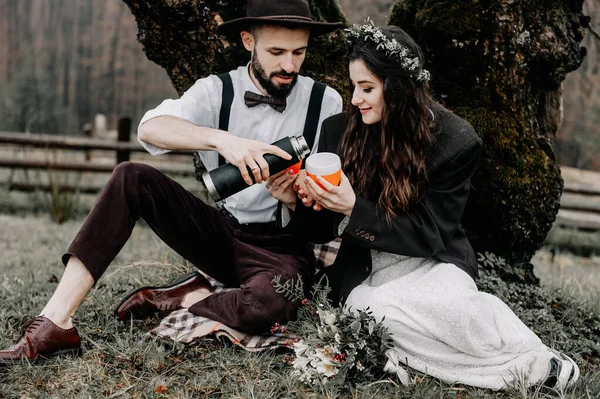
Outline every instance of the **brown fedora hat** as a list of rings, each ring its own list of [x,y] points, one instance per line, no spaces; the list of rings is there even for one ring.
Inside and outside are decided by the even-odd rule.
[[[254,25],[279,25],[292,28],[309,27],[313,37],[331,32],[344,26],[342,22],[332,23],[323,23],[313,21],[310,14],[310,9],[307,0],[248,0],[246,17],[240,18],[225,22],[218,26],[217,31],[220,34],[232,38],[238,37],[239,33],[243,30]]]

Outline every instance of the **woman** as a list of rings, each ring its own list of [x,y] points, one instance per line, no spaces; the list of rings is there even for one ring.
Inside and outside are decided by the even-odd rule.
[[[309,178],[297,192],[304,203],[314,207],[297,205],[291,187],[289,174],[274,176],[266,185],[294,212],[287,227],[292,232],[310,235],[313,242],[326,242],[339,235],[342,241],[335,263],[325,270],[335,302],[353,309],[370,307],[378,319],[384,318],[394,341],[394,347],[388,351],[386,369],[397,373],[403,383],[409,382],[406,366],[436,377],[448,383],[460,383],[484,388],[501,389],[517,383],[524,375],[528,384],[563,389],[577,380],[580,370],[570,358],[550,349],[497,297],[478,291],[474,281],[477,276],[477,265],[474,252],[459,225],[469,192],[470,179],[478,164],[482,142],[468,123],[436,103],[427,92],[429,73],[423,68],[424,58],[420,47],[402,29],[392,26],[379,29],[369,23],[349,29],[349,70],[354,90],[347,113],[331,117],[323,123],[319,146],[319,152],[337,152],[342,160],[342,181],[336,188],[320,177],[322,189]]]

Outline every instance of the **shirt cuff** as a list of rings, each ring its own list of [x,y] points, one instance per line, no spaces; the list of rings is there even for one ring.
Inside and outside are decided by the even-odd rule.
[[[281,227],[283,228],[287,226],[291,220],[291,212],[289,208],[284,204],[282,204],[281,209]]]
[[[164,149],[162,148],[143,141],[139,138],[139,131],[143,123],[160,116],[164,115],[155,111],[157,110],[152,110],[147,112],[141,120],[138,126],[138,135],[137,139],[144,149],[153,156],[165,154],[170,152],[170,150]]]
[[[338,236],[341,236],[344,232],[349,223],[350,219],[350,216],[345,216],[342,220],[338,226],[338,231],[337,229]]]

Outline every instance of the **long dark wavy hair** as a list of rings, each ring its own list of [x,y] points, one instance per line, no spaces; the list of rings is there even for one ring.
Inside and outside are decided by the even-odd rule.
[[[379,211],[384,213],[390,224],[394,216],[411,209],[422,197],[427,179],[426,163],[428,155],[434,143],[432,131],[432,108],[437,108],[426,86],[415,78],[420,69],[411,72],[403,70],[398,61],[387,57],[383,51],[377,50],[376,44],[368,40],[354,38],[350,44],[347,57],[350,62],[361,60],[372,74],[383,82],[383,104],[381,122],[370,125],[363,123],[361,114],[358,109],[349,102],[347,108],[347,126],[340,145],[340,152],[343,164],[343,168],[357,195],[376,202]],[[421,49],[408,34],[396,26],[387,26],[380,28],[388,39],[395,39],[410,50],[413,55],[419,58],[421,67],[425,64]]]

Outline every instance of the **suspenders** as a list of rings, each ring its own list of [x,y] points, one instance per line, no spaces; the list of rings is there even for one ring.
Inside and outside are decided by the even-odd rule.
[[[303,135],[305,138],[310,149],[312,150],[317,130],[321,109],[323,99],[326,85],[320,82],[315,81],[312,88],[307,115],[305,122]]]
[[[233,102],[234,94],[233,86],[231,77],[229,73],[219,74],[218,77],[223,83],[222,94],[222,102],[219,119],[219,129],[221,130],[228,131],[232,102]],[[221,166],[227,163],[220,153],[218,165]]]
[[[326,85],[320,82],[315,81],[313,85],[309,102],[307,114],[304,126],[303,135],[310,149],[312,149],[315,139]],[[219,129],[227,131],[228,130],[232,104],[234,96],[233,84],[229,73],[225,73],[216,76],[223,82],[222,99],[222,103],[219,118]],[[219,167],[225,163],[225,159],[219,154]]]

